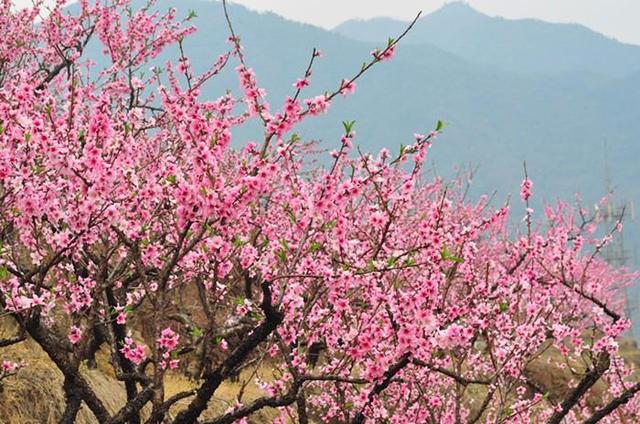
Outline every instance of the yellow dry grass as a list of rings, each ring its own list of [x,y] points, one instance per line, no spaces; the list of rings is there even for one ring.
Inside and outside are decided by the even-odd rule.
[[[28,339],[21,343],[2,349],[0,360],[26,361],[27,367],[19,371],[18,375],[5,379],[0,392],[0,424],[52,424],[57,423],[64,410],[63,376],[35,341]],[[97,369],[90,369],[83,365],[80,370],[110,412],[115,412],[125,404],[126,398],[123,384],[116,380],[108,362],[108,352],[104,348],[97,356]],[[216,392],[203,416],[208,417],[218,416],[231,406],[235,405],[241,383],[224,382]],[[190,380],[180,374],[168,373],[165,378],[165,397],[197,387],[199,382]],[[255,384],[248,384],[244,390],[243,401],[247,402],[264,395],[261,389]],[[84,404],[77,418],[77,424],[97,424],[98,422]],[[254,417],[254,422],[270,422],[276,415],[276,411],[266,409]],[[12,326],[0,322],[0,339],[14,333]],[[190,402],[188,398],[177,403],[171,412],[175,412]],[[247,369],[240,374],[239,382],[249,377],[253,369]],[[261,377],[269,379],[269,370],[259,368],[258,372]],[[143,412],[144,416],[150,412],[148,408]]]

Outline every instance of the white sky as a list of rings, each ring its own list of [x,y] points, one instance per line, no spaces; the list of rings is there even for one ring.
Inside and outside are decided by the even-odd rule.
[[[628,43],[640,44],[640,0],[466,0],[470,5],[485,14],[510,18],[536,18],[552,22],[566,22],[582,24],[606,35]],[[383,16],[410,20],[420,10],[427,14],[450,0],[232,0],[253,9],[263,11],[269,10],[293,20],[310,23],[327,28],[331,28],[347,19],[358,18],[364,19],[372,17]],[[14,4],[21,6],[30,4],[30,0],[14,0]]]

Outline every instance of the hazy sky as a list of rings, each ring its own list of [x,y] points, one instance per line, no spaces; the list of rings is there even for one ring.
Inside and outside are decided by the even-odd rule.
[[[531,17],[553,22],[566,22],[579,23],[619,40],[640,45],[640,0],[467,0],[469,4],[483,13],[510,18],[522,18]],[[378,16],[386,16],[404,19],[410,19],[420,10],[427,14],[450,0],[236,0],[236,2],[257,10],[269,10],[291,19],[331,28],[345,20],[353,18],[368,18]],[[30,0],[13,0],[16,5],[30,4]]]

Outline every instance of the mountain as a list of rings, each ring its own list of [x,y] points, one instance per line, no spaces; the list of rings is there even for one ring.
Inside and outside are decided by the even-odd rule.
[[[407,43],[431,44],[475,63],[493,66],[515,72],[555,74],[578,71],[621,77],[640,69],[640,46],[623,44],[576,24],[554,24],[532,19],[511,20],[487,16],[478,12],[465,3],[456,2],[447,4],[440,9],[420,19],[407,38]],[[357,20],[346,21],[333,30],[354,40],[376,42],[382,42],[405,27],[409,23],[387,18],[377,18],[363,21]]]
[[[402,143],[411,143],[414,132],[428,132],[440,118],[449,124],[435,143],[428,157],[439,174],[452,178],[460,165],[478,166],[471,195],[476,196],[497,190],[496,203],[500,203],[519,190],[524,160],[535,185],[536,212],[541,212],[541,202],[562,198],[572,202],[575,192],[581,192],[586,208],[604,196],[607,164],[619,199],[640,202],[640,71],[634,71],[633,58],[638,48],[617,43],[577,26],[549,24],[533,21],[510,21],[482,16],[466,6],[453,5],[425,18],[398,48],[395,59],[375,67],[360,80],[355,94],[346,99],[338,98],[326,115],[311,119],[298,130],[303,138],[321,140],[321,148],[332,149],[338,145],[343,120],[356,120],[357,142],[363,151],[376,152],[383,146],[394,150]],[[290,21],[271,13],[257,13],[233,4],[229,10],[235,29],[242,39],[248,64],[256,70],[259,84],[266,88],[272,109],[277,109],[286,95],[293,93],[292,83],[304,72],[313,46],[321,49],[323,54],[313,71],[312,84],[302,95],[310,97],[335,88],[342,79],[357,73],[374,48],[386,43],[386,31],[378,28],[372,34],[385,34],[380,43],[351,39],[340,33]],[[196,11],[198,32],[184,41],[185,49],[196,70],[203,70],[228,48],[227,29],[220,3],[200,0],[159,0],[156,7],[162,10],[175,5],[179,16],[187,16],[189,9]],[[203,96],[211,99],[238,85],[232,65],[202,89]],[[459,47],[421,42],[419,37],[439,19],[449,20],[457,15],[461,21],[457,26],[440,24],[440,39],[450,38]],[[466,32],[456,35],[455,28],[468,28],[470,20],[487,29],[477,37],[487,44],[469,41],[468,50],[461,41]],[[248,125],[233,133],[237,145],[262,138],[258,125]],[[640,224],[632,221],[625,224],[625,242],[629,248],[640,243]],[[589,51],[611,58],[621,57],[621,51],[628,51],[627,59],[611,60],[610,68],[598,65],[599,59],[586,60]],[[526,57],[546,45],[550,48],[544,61]],[[581,47],[569,62],[566,58],[570,40]],[[159,64],[177,56],[176,50],[169,50],[158,58]],[[488,55],[502,57],[501,62],[478,57],[476,51],[483,51]],[[523,44],[522,34],[529,34],[536,48]],[[102,53],[94,45],[92,54],[98,62]],[[520,216],[519,202],[514,200],[514,215]],[[575,34],[585,34],[582,42],[574,41]],[[550,32],[544,37],[539,34],[546,29]],[[524,62],[514,69],[518,59]]]

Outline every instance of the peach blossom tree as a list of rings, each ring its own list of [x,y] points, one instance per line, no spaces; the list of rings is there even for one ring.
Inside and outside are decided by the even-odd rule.
[[[73,423],[83,403],[101,423],[243,423],[265,408],[276,409],[275,422],[499,423],[630,422],[640,421],[639,386],[619,354],[617,339],[631,325],[623,315],[621,288],[634,282],[634,274],[609,267],[597,254],[622,225],[598,233],[598,219],[588,219],[584,209],[563,204],[546,206],[540,222],[528,205],[534,184],[526,176],[520,196],[528,211],[522,224],[511,225],[509,206],[493,207],[486,197],[469,202],[459,184],[426,177],[422,169],[429,148],[444,124],[411,137],[397,152],[359,153],[352,148],[356,135],[354,122],[343,122],[344,134],[321,167],[313,164],[314,146],[294,133],[299,122],[326,112],[332,103],[356,90],[356,81],[372,67],[392,57],[405,32],[372,53],[367,62],[328,93],[311,96],[312,70],[321,53],[314,49],[280,111],[271,108],[229,19],[229,46],[203,74],[195,74],[185,53],[165,65],[154,60],[163,49],[189,42],[194,14],[180,19],[175,9],[134,8],[128,0],[81,1],[77,12],[69,13],[62,0],[48,10],[40,3],[18,11],[6,0],[0,1],[0,310],[18,328],[15,336],[0,340],[2,348],[30,338],[38,343],[64,376],[65,408],[61,423]],[[126,404],[111,412],[84,376],[80,364],[94,364],[97,351],[108,351],[109,364],[126,392]],[[530,365],[552,350],[559,352],[574,375],[563,394],[552,393],[531,375]],[[260,386],[263,396],[248,399],[241,389],[236,402],[217,417],[205,412],[217,390],[229,379]],[[200,90],[222,72],[237,72],[240,90],[204,100]],[[236,127],[253,120],[263,124],[262,141],[230,144]],[[181,372],[194,380],[193,389],[166,397],[166,375]],[[99,67],[85,56],[89,41],[100,44],[107,66]],[[0,378],[20,378],[20,364],[4,361]]]

